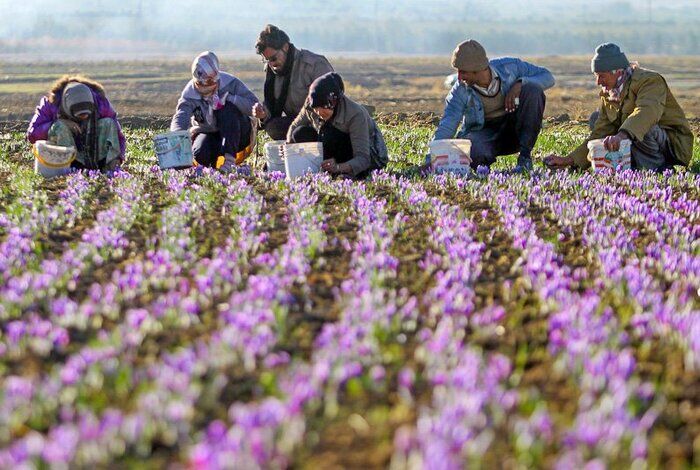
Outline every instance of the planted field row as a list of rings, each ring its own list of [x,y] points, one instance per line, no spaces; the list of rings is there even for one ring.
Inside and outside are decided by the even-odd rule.
[[[695,465],[700,427],[700,276],[697,201],[688,189],[699,182],[696,176],[534,174],[524,177],[494,173],[482,179],[438,177],[414,180],[384,172],[363,183],[312,176],[290,182],[261,173],[248,177],[204,171],[163,172],[146,166],[108,177],[78,172],[50,187],[26,175],[0,196],[0,277],[0,467],[128,465],[144,460],[154,465],[180,464],[196,468],[311,467],[326,462],[345,467],[462,467],[469,464],[548,467]]]

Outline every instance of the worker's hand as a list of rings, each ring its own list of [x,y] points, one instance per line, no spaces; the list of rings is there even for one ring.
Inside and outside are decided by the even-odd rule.
[[[519,98],[522,87],[522,82],[516,82],[512,87],[506,96],[505,101],[505,109],[507,113],[515,112],[519,104]]]
[[[204,125],[199,125],[191,127],[189,131],[191,138],[194,139],[197,135],[202,134],[214,133],[218,130],[215,127],[208,124],[202,124]]]
[[[329,173],[334,175],[345,174],[349,175],[352,174],[352,168],[349,164],[345,163],[338,164],[334,159],[328,159],[323,161],[321,165],[321,169]]]
[[[573,158],[569,157],[560,156],[555,154],[550,154],[544,158],[544,164],[548,167],[552,169],[563,169],[574,165]]]
[[[267,113],[264,107],[261,103],[255,103],[252,109],[252,113],[254,117],[261,120],[265,120],[267,117]]]
[[[333,159],[325,159],[321,164],[321,169],[329,173],[333,174],[337,174],[340,172],[339,169],[339,164]]]
[[[72,120],[68,119],[60,119],[60,120],[64,125],[68,127],[73,134],[81,134],[82,132],[80,124]]]
[[[611,136],[606,137],[603,142],[605,149],[609,151],[618,151],[620,147],[621,141],[628,138],[627,132],[621,131],[618,134]]]

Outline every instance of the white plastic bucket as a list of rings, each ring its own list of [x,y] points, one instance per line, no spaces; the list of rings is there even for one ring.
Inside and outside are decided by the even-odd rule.
[[[64,147],[51,144],[44,140],[40,140],[35,142],[33,149],[35,157],[35,163],[34,167],[35,173],[40,174],[46,178],[51,178],[67,174],[71,171],[71,163],[76,159],[76,147]]]
[[[155,149],[159,165],[161,169],[176,168],[185,168],[193,165],[193,156],[189,131],[176,131],[157,135],[154,138]]]
[[[286,144],[283,147],[283,152],[285,171],[288,179],[292,179],[300,177],[308,173],[318,173],[320,170],[320,166],[323,160],[323,151],[321,142],[314,142],[312,143]]]
[[[273,172],[271,171],[285,172],[285,164],[282,157],[283,151],[283,146],[287,143],[283,140],[267,142],[264,146],[264,151],[268,167],[268,171]]]
[[[631,169],[631,142],[628,138],[621,141],[619,150],[613,152],[606,150],[603,144],[603,139],[596,139],[588,142],[587,146],[589,150],[588,157],[592,164],[594,171],[599,171],[605,169],[611,169],[615,171],[621,171]]]
[[[429,143],[430,155],[430,165],[433,172],[438,173],[444,173],[446,172],[460,174],[467,174],[471,172],[471,159],[470,155],[471,145],[471,141],[467,139],[445,139],[443,140],[435,140]]]

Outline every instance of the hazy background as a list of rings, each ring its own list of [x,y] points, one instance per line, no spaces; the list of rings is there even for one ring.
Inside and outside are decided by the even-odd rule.
[[[409,54],[449,54],[456,43],[467,37],[479,38],[491,54],[547,55],[552,54],[589,54],[596,45],[604,41],[616,41],[628,52],[637,54],[690,55],[700,53],[700,0],[560,0],[525,1],[521,0],[402,0],[391,2],[372,0],[337,1],[299,0],[220,1],[172,0],[94,0],[90,1],[0,0],[0,54],[5,58],[71,54],[88,58],[160,55],[186,55],[205,49],[251,55],[257,34],[270,21],[286,30],[296,45],[328,54],[386,55]]]

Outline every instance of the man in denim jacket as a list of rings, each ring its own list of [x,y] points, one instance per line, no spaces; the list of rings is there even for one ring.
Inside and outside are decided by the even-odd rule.
[[[452,56],[452,66],[457,69],[457,80],[447,97],[444,114],[435,133],[434,140],[458,138],[472,141],[471,151],[472,167],[494,164],[497,156],[519,152],[516,173],[532,170],[531,153],[541,129],[545,103],[544,91],[554,85],[554,78],[548,70],[515,58],[500,58],[489,61],[483,47],[476,40],[467,40],[458,45]]]

